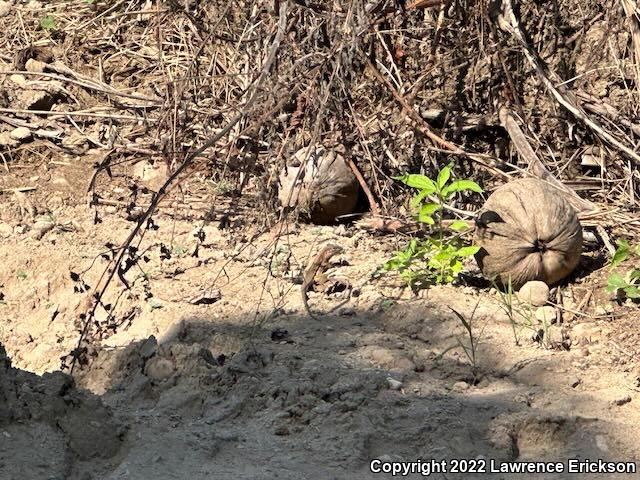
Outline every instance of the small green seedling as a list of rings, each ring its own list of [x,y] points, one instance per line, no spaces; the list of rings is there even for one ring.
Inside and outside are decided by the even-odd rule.
[[[40,27],[45,30],[56,30],[57,28],[57,24],[55,18],[51,15],[46,15],[40,19]]]
[[[435,180],[420,174],[408,174],[395,178],[418,191],[411,201],[411,207],[416,210],[417,221],[433,227],[435,234],[423,241],[412,239],[404,250],[395,252],[394,257],[382,267],[387,271],[397,271],[410,287],[415,289],[424,288],[429,285],[452,283],[463,269],[463,260],[478,252],[479,246],[465,245],[460,236],[460,232],[468,229],[469,225],[464,220],[456,220],[445,226],[443,220],[443,212],[451,199],[457,192],[472,192],[481,193],[482,189],[478,184],[470,180],[451,180],[452,170],[450,165],[442,169]]]
[[[640,268],[633,268],[625,273],[621,273],[617,271],[612,272],[608,278],[606,291],[614,293],[618,296],[623,295],[627,298],[635,300],[640,298]],[[620,240],[616,251],[613,257],[611,265],[611,270],[615,270],[626,260],[633,257],[640,258],[640,245],[632,248],[626,240]]]

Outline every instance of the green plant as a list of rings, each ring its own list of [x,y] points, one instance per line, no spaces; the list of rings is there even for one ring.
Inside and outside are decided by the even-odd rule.
[[[53,30],[57,29],[57,24],[55,18],[51,15],[46,15],[40,19],[40,27],[45,30]]]
[[[640,299],[640,268],[633,268],[623,274],[618,271],[612,272],[608,278],[606,290],[619,296],[622,294],[630,299]],[[611,270],[615,270],[626,260],[631,257],[640,257],[640,245],[632,248],[626,240],[620,240],[616,251],[613,257],[611,265]]]
[[[484,326],[478,334],[476,331],[474,317],[480,302],[478,301],[473,309],[468,319],[461,313],[449,306],[448,308],[453,312],[464,328],[465,332],[464,337],[469,337],[466,340],[455,334],[456,344],[449,347],[436,356],[436,361],[440,362],[446,353],[456,348],[461,348],[470,363],[471,371],[475,384],[479,371],[478,360],[477,355],[481,337],[484,331]]]
[[[412,239],[404,250],[396,251],[392,259],[385,263],[383,269],[387,271],[397,271],[411,288],[423,288],[432,284],[452,283],[463,269],[463,260],[477,253],[480,247],[465,245],[459,233],[469,228],[467,222],[460,220],[444,223],[443,213],[455,193],[468,191],[481,193],[482,189],[478,184],[470,180],[451,180],[452,169],[450,164],[442,169],[435,180],[421,174],[408,174],[396,178],[410,187],[417,189],[418,193],[411,199],[411,207],[417,211],[417,221],[433,227],[433,235],[424,240]]]
[[[534,331],[538,331],[533,322],[534,313],[530,303],[519,304],[515,301],[516,297],[510,280],[504,288],[493,282],[493,288],[497,291],[500,298],[500,306],[507,316],[511,326],[514,339],[516,346],[520,346],[520,334],[523,329]]]
[[[177,244],[173,244],[171,250],[174,255],[179,256],[184,256],[188,251],[187,247]]]

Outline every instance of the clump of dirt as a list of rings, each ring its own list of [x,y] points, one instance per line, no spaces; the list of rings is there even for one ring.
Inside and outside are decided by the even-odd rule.
[[[94,461],[108,461],[118,455],[127,431],[126,424],[116,418],[98,396],[79,390],[75,387],[73,378],[61,372],[46,373],[40,376],[12,367],[3,346],[0,342],[0,429],[3,440],[0,449],[0,468],[3,478],[65,478],[79,474]]]

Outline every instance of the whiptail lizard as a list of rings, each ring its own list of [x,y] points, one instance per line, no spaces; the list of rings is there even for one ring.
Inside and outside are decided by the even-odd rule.
[[[311,311],[308,302],[308,291],[313,286],[315,277],[320,271],[325,269],[328,267],[330,259],[335,255],[344,252],[343,248],[334,244],[328,244],[321,249],[312,262],[305,270],[303,276],[303,281],[301,287],[301,292],[302,298],[306,311],[311,318],[318,320],[318,319]]]

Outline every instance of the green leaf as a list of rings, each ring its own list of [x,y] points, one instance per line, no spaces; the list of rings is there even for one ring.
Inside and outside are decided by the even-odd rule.
[[[441,265],[444,263],[449,263],[454,257],[455,259],[455,253],[447,250],[442,250],[433,257],[433,259],[439,263]]]
[[[50,15],[46,15],[46,16],[40,19],[40,27],[46,30],[53,30],[57,28],[57,25],[54,17]]]
[[[453,260],[451,263],[450,268],[453,274],[457,276],[463,269],[463,265],[461,261],[459,260]]]
[[[438,204],[430,203],[422,206],[418,215],[418,220],[423,223],[425,223],[432,226],[435,222],[431,216],[441,208]]]
[[[412,198],[410,203],[412,208],[416,208],[419,207],[423,200],[430,194],[428,190],[422,190]]]
[[[427,195],[428,194],[432,194],[436,192],[437,188],[435,182],[429,178],[424,175],[418,174],[407,174],[401,177],[396,177],[396,178],[410,187],[428,191]]]
[[[463,191],[472,191],[478,193],[482,193],[483,191],[481,187],[475,182],[470,180],[455,180],[449,185],[444,188],[442,192],[443,197],[447,198],[449,196],[453,193]]]
[[[432,215],[441,209],[440,205],[435,203],[428,203],[430,204],[426,204],[421,208],[420,212],[421,214]]]
[[[623,290],[624,291],[627,298],[636,299],[640,298],[640,288],[639,288],[635,286],[631,285],[621,290]]]
[[[621,240],[618,242],[618,246],[612,260],[611,267],[613,270],[628,258],[630,253],[630,248],[629,243],[625,240]]]
[[[616,291],[619,289],[623,289],[629,286],[627,282],[621,275],[617,273],[613,273],[608,277],[607,286],[607,291],[612,292]]]
[[[463,247],[457,250],[457,256],[460,257],[465,257],[474,255],[480,250],[480,246],[466,246],[468,247]]]
[[[470,228],[468,223],[462,220],[456,220],[449,225],[449,229],[450,229],[457,232],[460,231]]]
[[[637,287],[633,286],[629,286],[623,289],[627,298],[634,299],[640,298],[640,289]]]
[[[418,216],[418,220],[419,222],[424,223],[428,225],[434,225],[435,223],[434,219],[431,216],[424,214],[421,211]]]
[[[437,183],[438,191],[441,191],[449,180],[451,175],[451,167],[450,165],[445,167],[439,172],[437,179]]]

